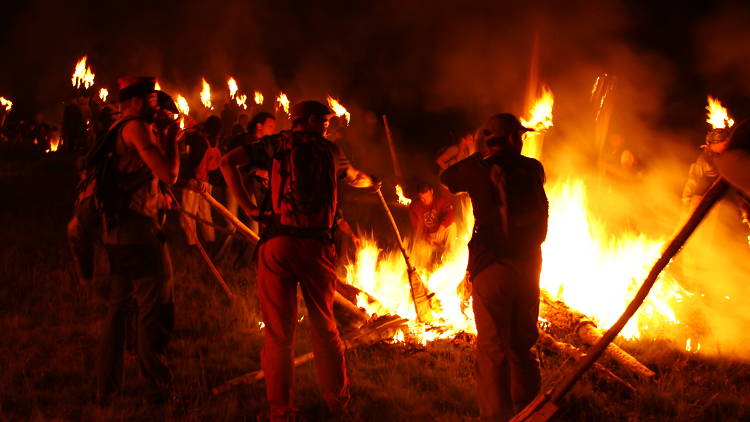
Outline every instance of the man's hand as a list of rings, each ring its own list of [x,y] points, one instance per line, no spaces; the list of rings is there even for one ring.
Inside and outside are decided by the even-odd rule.
[[[367,188],[369,192],[374,193],[376,193],[381,190],[382,186],[382,182],[378,178],[374,176],[370,176],[371,181],[371,185]]]

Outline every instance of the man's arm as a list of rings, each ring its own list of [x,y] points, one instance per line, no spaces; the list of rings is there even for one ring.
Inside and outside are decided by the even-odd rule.
[[[333,152],[337,177],[344,180],[348,184],[353,187],[360,188],[379,188],[380,182],[360,170],[353,167],[339,146],[331,142],[332,154]]]
[[[164,151],[159,146],[159,142],[155,137],[149,124],[142,120],[133,120],[124,124],[122,131],[123,140],[127,143],[135,147],[139,154],[146,164],[158,179],[168,184],[174,184],[177,180],[179,169],[179,155],[177,149],[176,137],[177,133],[176,128],[176,124],[167,131],[167,135],[164,141]]]
[[[230,191],[235,197],[242,208],[249,217],[257,217],[259,214],[258,206],[254,205],[246,188],[239,168],[251,165],[253,161],[250,150],[243,146],[239,146],[228,152],[222,157],[220,169]]]

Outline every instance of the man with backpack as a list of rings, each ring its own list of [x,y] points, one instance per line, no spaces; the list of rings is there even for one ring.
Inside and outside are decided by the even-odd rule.
[[[548,204],[544,188],[544,169],[539,161],[521,155],[522,135],[527,129],[511,114],[498,114],[491,117],[478,132],[481,144],[487,146],[485,153],[476,153],[449,167],[441,174],[441,181],[454,193],[467,192],[471,198],[475,220],[474,232],[469,245],[469,258],[468,269],[472,283],[473,305],[477,330],[477,381],[480,416],[482,420],[507,420],[532,400],[540,389],[541,379],[537,357],[531,350],[538,336],[537,323],[539,304],[539,281],[542,259],[540,246],[546,237],[548,214]]]
[[[121,388],[126,324],[129,303],[134,297],[138,306],[138,331],[137,350],[140,370],[148,383],[147,397],[151,402],[161,403],[171,397],[172,375],[166,364],[165,354],[174,324],[174,309],[172,297],[172,272],[169,254],[161,228],[166,200],[159,183],[170,185],[177,181],[179,162],[176,137],[179,128],[176,121],[164,132],[163,139],[157,139],[152,123],[158,109],[154,77],[125,77],[118,80],[122,114],[86,158],[86,170],[93,182],[87,184],[93,193],[89,198],[90,209],[99,211],[103,217],[103,238],[110,265],[110,279],[108,307],[100,349],[100,357],[97,367],[98,379],[97,402],[106,406]],[[78,214],[84,202],[79,196]]]
[[[312,332],[312,342],[319,382],[330,411],[335,414],[341,413],[349,401],[349,388],[344,357],[344,348],[333,315],[334,288],[337,280],[336,263],[332,234],[337,206],[337,182],[342,180],[354,187],[379,189],[380,185],[375,179],[352,167],[338,147],[324,137],[332,111],[324,104],[314,101],[304,101],[291,108],[292,130],[264,138],[255,143],[233,150],[222,159],[222,171],[230,189],[235,195],[247,215],[263,220],[266,224],[258,251],[257,275],[260,301],[265,328],[261,365],[265,374],[271,420],[294,420],[296,413],[294,402],[294,356],[293,339],[297,318],[297,287],[299,283],[308,311]],[[268,170],[270,193],[265,207],[256,208],[243,184],[239,168],[244,166]]]

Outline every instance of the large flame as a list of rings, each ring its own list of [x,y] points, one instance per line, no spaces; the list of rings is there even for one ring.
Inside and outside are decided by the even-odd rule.
[[[396,194],[398,199],[398,203],[402,205],[407,206],[411,204],[412,200],[404,195],[404,194],[403,190],[401,186],[397,184],[395,187]]]
[[[236,96],[238,90],[238,86],[237,83],[234,78],[230,76],[230,77],[227,82],[231,100],[232,99]]]
[[[200,95],[201,101],[204,106],[205,107],[211,110],[214,108],[212,104],[211,97],[211,91],[210,86],[206,80],[202,77],[202,89]]]
[[[334,98],[329,95],[327,99],[329,106],[335,114],[336,116],[340,117],[344,116],[348,126],[350,122],[351,115],[347,110],[338,100]]]
[[[283,109],[283,111],[287,114],[289,114],[290,105],[290,101],[285,93],[282,92],[277,96],[276,101],[276,108],[279,109]]]
[[[13,103],[9,100],[3,97],[0,97],[0,106],[5,108],[5,111],[8,112],[12,109]]]
[[[730,118],[726,109],[722,105],[720,101],[714,97],[708,96],[708,104],[706,108],[707,112],[707,122],[711,125],[713,129],[726,128],[733,126],[734,120]]]
[[[530,158],[541,159],[543,138],[546,130],[553,126],[552,113],[553,113],[554,99],[552,92],[546,86],[542,86],[542,96],[536,100],[529,111],[529,119],[520,119],[523,126],[534,129],[534,132],[526,132],[524,135],[522,154]]]
[[[77,63],[71,80],[72,84],[75,88],[79,88],[82,86],[86,89],[90,88],[94,83],[94,78],[95,76],[92,72],[90,67],[87,67],[87,56],[83,56]]]
[[[99,92],[99,98],[100,98],[102,102],[106,102],[109,94],[108,90],[105,88],[101,88]]]

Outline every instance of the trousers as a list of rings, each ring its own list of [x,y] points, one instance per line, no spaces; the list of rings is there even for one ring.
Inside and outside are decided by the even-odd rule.
[[[533,400],[541,388],[541,378],[538,359],[532,349],[538,337],[537,324],[539,309],[539,277],[541,269],[541,259],[525,261],[502,261],[491,265],[473,277],[473,306],[477,331],[477,354],[476,361],[478,398],[481,421],[506,421]]]
[[[100,347],[98,367],[98,391],[102,394],[110,394],[121,389],[126,328],[133,298],[137,303],[138,314],[137,347],[139,369],[154,393],[171,389],[172,375],[166,363],[166,351],[174,326],[174,314],[172,272],[170,258],[166,245],[161,241],[154,238],[154,242],[146,244],[105,245],[110,264],[110,290],[108,300],[108,309],[104,324]]]
[[[278,236],[265,241],[260,247],[258,257],[258,282],[260,304],[265,325],[263,348],[261,354],[261,367],[265,374],[266,384],[271,420],[284,420],[296,411],[294,381],[293,348],[295,327],[297,323],[297,286],[299,285],[307,307],[311,330],[311,338],[318,381],[329,409],[333,412],[340,412],[349,401],[349,384],[346,371],[343,343],[340,338],[333,312],[334,289],[337,278],[335,270],[335,253],[332,245],[321,240],[288,236]]]

